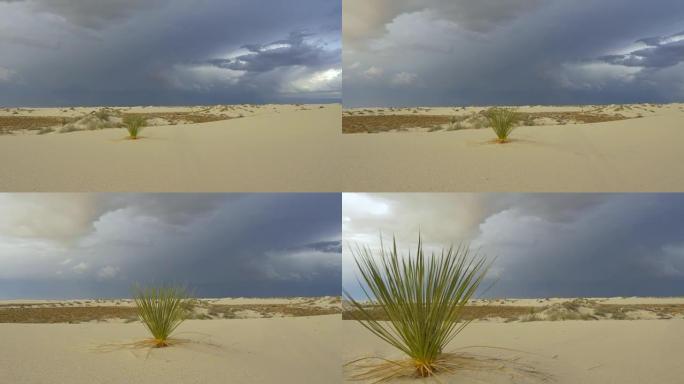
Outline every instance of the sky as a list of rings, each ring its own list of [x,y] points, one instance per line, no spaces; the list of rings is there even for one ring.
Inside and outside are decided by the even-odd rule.
[[[0,106],[173,105],[339,102],[341,95],[341,0],[258,0],[195,0],[111,0],[103,1],[81,0],[0,0]]]
[[[373,106],[527,105],[548,104],[606,104],[651,102],[663,103],[684,101],[684,2],[677,0],[636,1],[632,0],[377,0],[345,0],[343,12],[343,103],[347,107]]]
[[[482,287],[491,289],[479,293],[484,297],[603,297],[626,296],[684,296],[684,194],[366,194],[343,194],[343,225],[343,288],[357,298],[364,298],[359,286],[351,249],[357,245],[368,245],[377,252],[381,233],[387,245],[395,235],[400,253],[405,256],[409,249],[414,253],[420,231],[428,252],[437,252],[452,245],[465,244],[494,263]]]
[[[0,194],[0,299],[129,298],[133,285],[184,285],[197,297],[251,297],[341,295],[341,194],[20,194]]]

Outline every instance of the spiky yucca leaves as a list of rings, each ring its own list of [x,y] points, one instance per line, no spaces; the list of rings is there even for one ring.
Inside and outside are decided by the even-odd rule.
[[[133,140],[137,139],[139,134],[146,125],[147,121],[145,117],[138,115],[127,115],[123,118],[123,122],[129,134],[129,138]]]
[[[498,139],[497,142],[502,143],[506,143],[510,134],[513,130],[518,119],[518,115],[514,110],[503,108],[493,108],[485,112],[485,114],[490,124]]]
[[[485,257],[472,253],[466,246],[452,247],[438,255],[425,256],[422,240],[419,235],[417,253],[400,259],[394,238],[392,248],[388,250],[382,249],[378,255],[374,254],[370,248],[357,246],[352,252],[363,282],[367,287],[361,286],[370,305],[379,307],[385,312],[388,322],[381,322],[374,319],[367,309],[367,303],[358,302],[345,291],[345,296],[357,311],[351,312],[357,321],[372,333],[409,356],[411,364],[420,377],[431,376],[441,371],[450,371],[449,358],[443,351],[446,345],[470,323],[461,320],[462,310],[479,286],[489,267]],[[385,372],[381,367],[370,371]],[[404,363],[394,363],[399,368]],[[388,379],[381,377],[379,381]]]
[[[169,345],[169,337],[178,326],[187,318],[188,312],[188,296],[185,289],[180,287],[135,287],[134,300],[136,304],[139,318],[150,332],[153,337],[153,346],[158,347],[165,347]]]

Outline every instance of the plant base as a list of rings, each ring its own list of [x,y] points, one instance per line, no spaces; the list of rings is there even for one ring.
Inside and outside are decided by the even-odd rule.
[[[345,364],[345,374],[350,380],[374,383],[385,383],[393,380],[407,378],[433,378],[438,381],[440,376],[469,372],[478,372],[497,373],[511,377],[520,377],[532,383],[536,382],[543,383],[548,381],[552,377],[538,371],[534,367],[518,362],[517,358],[507,359],[481,356],[465,353],[444,353],[428,364],[424,362],[418,362],[412,359],[392,360],[376,357],[361,358]]]

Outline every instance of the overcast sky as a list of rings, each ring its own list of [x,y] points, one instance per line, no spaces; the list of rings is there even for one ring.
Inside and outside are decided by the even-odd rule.
[[[496,258],[485,286],[497,280],[487,296],[499,297],[658,296],[684,296],[684,194],[632,194],[616,195],[580,194],[343,194],[343,287],[357,297],[361,295],[355,276],[355,268],[349,245],[362,244],[377,248],[381,230],[387,242],[396,234],[401,252],[405,254],[410,246],[415,251],[419,229],[431,251],[453,244],[466,243],[490,258]]]
[[[205,0],[195,1],[173,0],[0,0],[0,106],[212,104],[281,102],[339,102],[341,83],[341,0]]]
[[[341,283],[341,196],[337,194],[0,194],[0,299],[17,298],[73,298],[130,297],[132,284],[185,284],[199,297],[260,296],[302,296],[339,295]]]
[[[579,104],[684,101],[684,2],[680,0],[634,1],[630,0],[381,0],[345,0],[343,13],[344,69],[343,102],[348,106],[471,105]]]

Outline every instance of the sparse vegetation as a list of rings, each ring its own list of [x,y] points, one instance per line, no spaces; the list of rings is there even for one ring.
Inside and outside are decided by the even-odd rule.
[[[150,332],[153,337],[152,343],[154,347],[161,348],[169,345],[168,339],[173,332],[188,316],[189,311],[188,304],[188,297],[185,289],[178,287],[135,287],[134,301],[136,305],[139,318]]]
[[[465,129],[479,129],[490,128],[492,125],[488,116],[492,109],[480,111],[474,110],[456,115],[420,114],[408,114],[413,110],[409,109],[403,110],[389,110],[393,112],[396,111],[403,112],[403,114],[387,114],[379,111],[368,113],[364,111],[350,110],[343,111],[342,122],[343,133],[374,133],[392,131],[396,132],[420,129],[431,131],[440,130],[435,127],[443,127],[450,131]],[[519,112],[513,112],[516,118],[513,126],[520,126],[584,124],[607,122],[638,118],[637,116],[629,117],[618,114],[607,114],[597,109],[590,112],[577,111]]]
[[[505,143],[509,141],[509,136],[513,130],[518,119],[518,116],[516,112],[510,109],[504,108],[492,108],[485,112],[485,115],[489,121],[489,123],[497,137],[497,143]]]
[[[395,240],[390,248],[375,255],[369,247],[358,247],[352,252],[362,280],[366,287],[362,287],[368,301],[383,311],[389,322],[380,322],[368,311],[366,306],[346,293],[344,294],[355,311],[350,312],[359,323],[379,338],[406,354],[410,359],[406,362],[386,362],[382,368],[375,367],[361,373],[355,377],[383,381],[403,374],[407,368],[419,377],[429,377],[441,372],[452,371],[448,354],[443,353],[445,346],[468,325],[470,321],[462,321],[463,309],[482,281],[488,269],[486,258],[472,254],[467,247],[450,248],[439,255],[425,256],[420,236],[415,256],[409,254],[405,259],[399,256]]]
[[[447,129],[448,131],[452,131],[464,129],[464,127],[462,123],[465,119],[467,117],[463,116],[452,116],[449,122],[448,128]]]
[[[138,139],[138,135],[147,124],[147,120],[144,116],[138,115],[127,115],[123,118],[123,122],[129,134],[129,138],[133,140]]]

